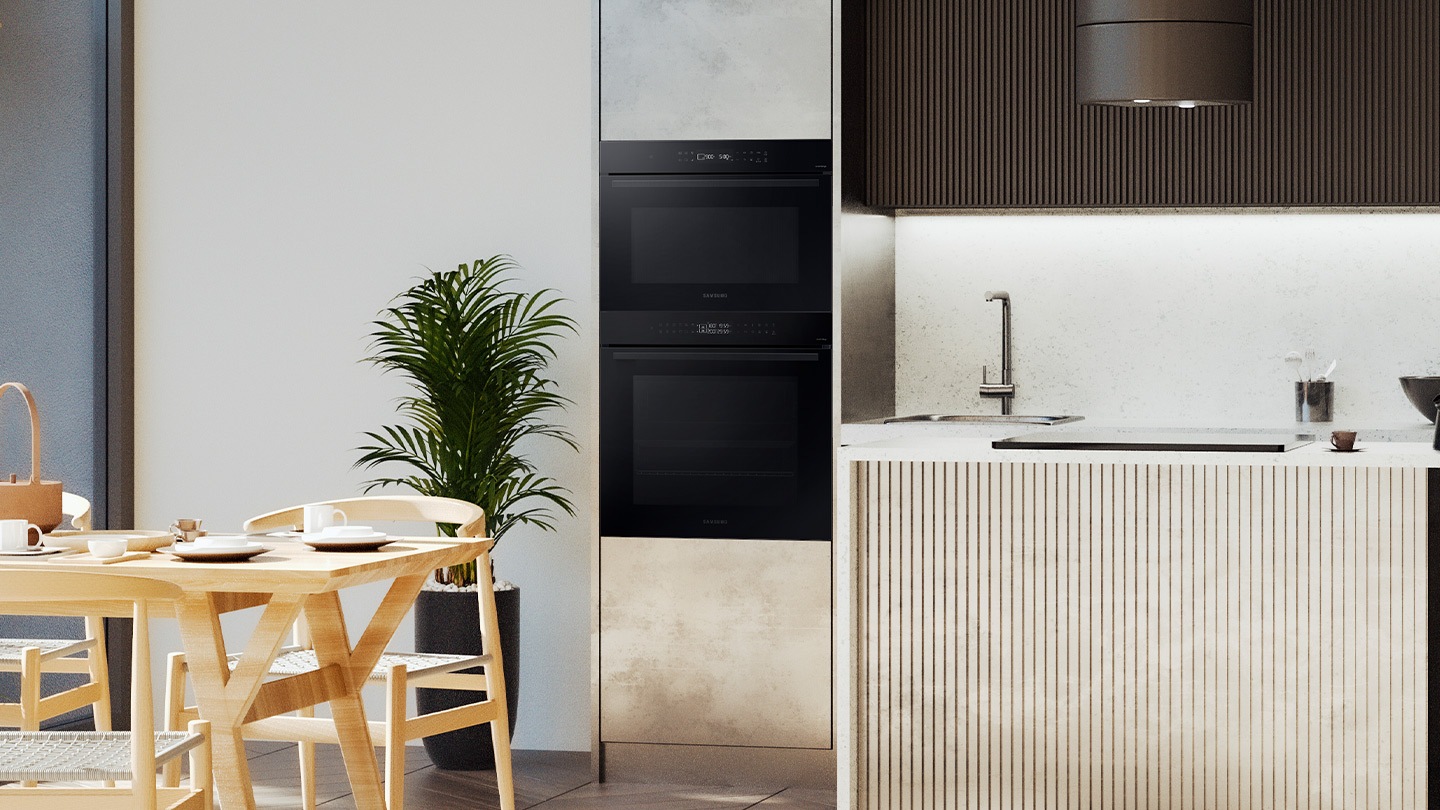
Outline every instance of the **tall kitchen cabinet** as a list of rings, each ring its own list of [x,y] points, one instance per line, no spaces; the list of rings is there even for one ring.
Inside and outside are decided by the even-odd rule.
[[[704,536],[609,529],[602,502],[601,535],[594,551],[594,747],[597,776],[608,781],[729,785],[834,787],[835,773],[832,667],[832,559],[829,527],[805,538],[759,532]],[[601,0],[599,20],[599,129],[601,141],[829,141],[832,137],[832,0]],[[643,419],[602,394],[601,421]],[[832,422],[830,410],[817,406],[804,418]],[[607,448],[602,427],[602,475],[626,474],[606,471]],[[637,373],[629,384],[640,386],[652,379]],[[716,313],[720,321],[744,315]],[[823,446],[805,452],[833,452]]]

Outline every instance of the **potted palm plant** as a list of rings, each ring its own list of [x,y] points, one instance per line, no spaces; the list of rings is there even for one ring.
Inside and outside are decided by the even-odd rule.
[[[575,449],[574,438],[563,427],[544,421],[548,413],[567,404],[547,374],[555,339],[575,330],[574,320],[554,310],[561,300],[550,290],[524,292],[511,289],[517,265],[509,256],[499,255],[423,277],[395,298],[372,325],[372,354],[366,361],[407,378],[414,390],[396,405],[403,422],[370,433],[356,466],[367,469],[394,462],[409,468],[408,474],[380,477],[367,482],[367,491],[386,486],[405,486],[421,494],[466,499],[485,509],[490,537],[497,542],[521,524],[554,531],[555,509],[574,515],[567,490],[539,471],[517,446],[536,438],[557,440]],[[415,642],[420,652],[471,654],[479,652],[475,562],[437,571],[415,604]],[[472,728],[424,739],[427,752],[439,768],[467,770],[493,767],[490,735]],[[515,728],[519,669],[519,589],[497,580],[496,593],[511,730]],[[434,689],[417,689],[417,708],[428,713],[471,701],[474,696]],[[441,525],[440,530],[451,535],[456,527]]]

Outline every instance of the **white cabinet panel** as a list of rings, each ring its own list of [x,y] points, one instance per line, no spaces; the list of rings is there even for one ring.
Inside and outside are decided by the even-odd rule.
[[[602,140],[712,139],[827,139],[831,137],[831,0],[602,0],[600,20],[600,128]]]

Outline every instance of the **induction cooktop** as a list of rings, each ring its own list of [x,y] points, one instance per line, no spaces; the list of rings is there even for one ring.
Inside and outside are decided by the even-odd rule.
[[[1132,432],[1067,432],[1063,433],[1031,433],[992,441],[992,447],[998,449],[1165,451],[1224,452],[1284,452],[1314,443],[1313,436],[1281,433],[1202,433]]]

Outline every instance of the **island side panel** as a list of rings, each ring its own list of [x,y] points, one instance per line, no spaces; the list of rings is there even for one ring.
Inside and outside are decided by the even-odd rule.
[[[933,807],[1427,807],[1428,729],[1435,702],[1428,700],[1429,609],[1436,593],[1425,547],[1438,528],[1426,505],[1440,502],[1436,472],[1417,469],[1199,465],[856,461],[853,527],[856,557],[855,718],[848,798],[867,810]]]

